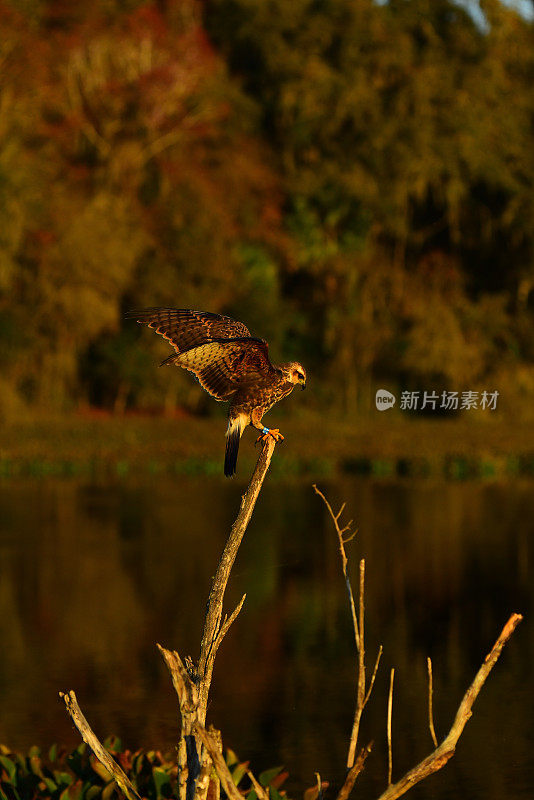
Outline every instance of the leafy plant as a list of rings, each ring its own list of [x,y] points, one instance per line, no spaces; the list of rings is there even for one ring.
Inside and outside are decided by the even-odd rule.
[[[46,754],[38,747],[31,747],[26,754],[15,752],[0,743],[0,800],[108,800],[118,796],[116,785],[108,771],[95,757],[83,742],[72,753],[54,743]],[[175,759],[156,750],[135,750],[123,749],[120,738],[111,736],[105,742],[105,747],[125,772],[141,797],[151,800],[168,800],[178,797],[178,767]],[[234,783],[238,786],[247,800],[258,800],[257,794],[248,776],[249,762],[240,762],[233,750],[226,750],[226,762],[231,772]],[[259,774],[259,784],[268,792],[270,800],[281,800],[285,793],[281,788],[289,774],[281,767],[276,767]]]

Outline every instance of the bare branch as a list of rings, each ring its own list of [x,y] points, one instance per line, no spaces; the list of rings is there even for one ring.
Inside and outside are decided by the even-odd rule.
[[[181,736],[178,747],[178,758],[179,790],[180,800],[190,800],[195,794],[198,783],[201,778],[202,768],[199,749],[192,733],[193,725],[197,718],[198,700],[198,691],[194,677],[194,668],[187,658],[184,663],[177,652],[168,650],[157,644],[159,650],[171,674],[172,682],[178,697],[179,702],[181,726]]]
[[[337,800],[347,800],[352,790],[357,778],[364,768],[366,759],[371,751],[373,744],[371,741],[366,747],[362,749],[355,762],[348,772],[343,785],[336,799]]]
[[[315,775],[316,779],[317,793],[317,800],[323,800],[323,796],[322,781],[321,776],[319,772],[316,772]]]
[[[170,672],[179,701],[181,722],[181,738],[178,746],[179,792],[180,800],[205,800],[208,792],[211,763],[208,751],[202,747],[194,732],[197,722],[204,726],[215,655],[224,637],[240,612],[245,600],[245,594],[229,617],[222,618],[224,595],[232,567],[258,497],[274,451],[275,441],[270,437],[263,446],[247,489],[242,499],[240,509],[225,546],[213,582],[207,606],[198,669],[189,658],[182,660],[177,652],[168,650],[158,645],[160,651]]]
[[[499,657],[503,648],[523,618],[521,614],[512,614],[495,643],[492,649],[483,662],[472,683],[464,695],[456,714],[452,727],[444,740],[434,751],[408,772],[396,783],[389,786],[380,796],[377,800],[394,800],[404,794],[417,783],[443,767],[454,754],[456,745],[468,720],[472,715],[472,707],[484,683]]]
[[[437,738],[435,732],[433,714],[433,685],[432,662],[430,657],[427,658],[428,680],[428,707],[429,729],[435,747],[438,746]]]
[[[247,489],[242,499],[240,509],[225,546],[213,582],[207,606],[198,669],[189,658],[182,660],[176,651],[168,650],[157,644],[162,656],[171,674],[173,685],[179,700],[181,723],[181,736],[178,746],[178,792],[180,800],[205,800],[209,789],[212,761],[230,800],[242,800],[241,795],[233,783],[221,754],[222,744],[218,747],[215,735],[206,733],[204,725],[215,656],[224,637],[240,612],[245,600],[245,594],[229,617],[222,618],[224,596],[229,577],[240,545],[250,520],[275,448],[275,440],[269,437],[264,443]],[[74,692],[61,695],[69,713],[85,741],[89,744],[96,756],[104,765],[129,800],[140,800],[139,796],[121,769],[103,748],[80,711]]]
[[[247,489],[243,496],[239,512],[231,530],[214,577],[208,602],[199,658],[198,673],[199,698],[198,721],[203,725],[205,721],[208,698],[216,651],[235,616],[239,613],[241,604],[231,617],[229,624],[225,623],[221,628],[221,623],[224,595],[231,571],[240,545],[250,520],[275,448],[275,440],[270,436],[265,441]]]
[[[243,800],[242,796],[238,789],[233,782],[231,774],[221,753],[217,742],[212,733],[208,732],[203,725],[197,722],[194,727],[193,733],[207,750],[225,793],[230,800]]]
[[[337,514],[334,513],[332,508],[325,496],[314,483],[313,488],[316,494],[320,496],[327,508],[334,525],[337,534],[343,574],[348,595],[358,659],[357,698],[347,758],[347,766],[350,770],[355,763],[360,723],[363,710],[369,699],[374,683],[383,648],[380,647],[368,691],[366,691],[365,642],[364,630],[365,616],[365,560],[361,559],[359,566],[359,586],[358,613],[356,608],[348,571],[348,560],[346,555],[345,546],[355,535],[355,531],[346,536],[352,526],[352,520],[342,528],[339,521],[346,504],[342,504]]]
[[[168,650],[157,644],[159,650],[171,674],[172,682],[179,699],[180,709],[183,717],[184,713],[192,712],[198,703],[198,692],[194,681],[190,673],[177,652]]]
[[[239,614],[242,608],[246,598],[246,594],[244,594],[241,599],[237,606],[232,613],[229,618],[225,618],[221,626],[216,639],[213,649],[213,653],[215,657],[215,655],[219,646],[230,627],[233,623]]]
[[[380,644],[375,663],[368,690],[364,700],[364,708],[367,703],[370,697],[374,684],[380,661],[383,651],[382,645]]]
[[[96,757],[107,770],[110,774],[110,778],[114,779],[119,788],[128,800],[141,800],[140,796],[122,769],[103,746],[89,725],[78,704],[75,692],[72,690],[66,693],[60,692],[59,695],[64,701],[67,711],[71,717],[83,740],[91,749]]]
[[[365,559],[361,559],[359,565],[359,623],[360,645],[358,650],[359,662],[358,697],[358,702],[363,709],[365,694],[366,677],[365,672],[365,651],[364,628],[364,613],[365,609],[364,605],[365,583]]]
[[[257,795],[260,800],[269,800],[269,793],[261,785],[257,780],[253,774],[251,770],[247,769],[246,773],[250,780]]]
[[[390,682],[388,698],[387,719],[387,733],[388,755],[388,787],[392,782],[392,713],[393,695],[394,677],[395,671],[392,667],[390,674]]]
[[[365,583],[365,559],[361,559],[359,566],[359,596],[358,619],[358,628],[359,634],[357,647],[358,661],[357,700],[350,740],[347,761],[347,767],[351,768],[354,763],[359,733],[361,718],[369,693],[366,694],[365,640],[364,613],[365,609],[364,605]]]
[[[189,773],[187,761],[187,747],[185,738],[181,737],[177,748],[178,764],[178,788],[179,800],[186,800],[187,795],[188,777]]]

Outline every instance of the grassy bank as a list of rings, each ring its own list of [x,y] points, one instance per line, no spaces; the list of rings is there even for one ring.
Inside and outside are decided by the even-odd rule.
[[[324,476],[341,472],[381,475],[444,476],[457,479],[476,476],[494,477],[534,474],[534,423],[513,425],[496,420],[480,421],[473,417],[454,420],[409,420],[393,416],[381,415],[370,419],[351,422],[325,420],[317,417],[283,419],[280,424],[286,440],[277,450],[272,469],[279,474],[302,474]],[[105,417],[82,415],[56,419],[42,419],[0,427],[0,475],[6,477],[55,475],[176,473],[220,474],[222,470],[225,424],[224,417],[207,419],[192,417],[172,419],[149,417]],[[244,434],[240,455],[240,475],[246,474],[256,457],[254,432],[250,428]]]

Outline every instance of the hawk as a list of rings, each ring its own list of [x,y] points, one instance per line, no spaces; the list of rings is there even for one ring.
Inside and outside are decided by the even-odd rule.
[[[273,366],[269,358],[267,341],[252,336],[245,325],[226,316],[204,311],[169,308],[149,308],[144,310],[127,312],[127,317],[136,319],[138,323],[145,324],[169,341],[175,352],[163,361],[160,366],[173,364],[192,372],[205,390],[218,401],[230,402],[226,438],[224,473],[227,477],[235,475],[240,439],[246,426],[251,425],[261,432],[259,440],[271,436],[278,442],[284,438],[278,429],[269,429],[262,424],[262,417],[277,402],[291,393],[296,385],[306,387],[306,370],[296,361]]]

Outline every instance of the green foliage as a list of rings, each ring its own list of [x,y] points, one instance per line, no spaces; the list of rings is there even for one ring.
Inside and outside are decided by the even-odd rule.
[[[258,800],[258,796],[256,791],[248,776],[249,774],[249,762],[240,762],[233,750],[227,749],[226,756],[226,762],[231,774],[233,782],[241,791],[246,800]],[[279,790],[290,774],[279,766],[263,771],[258,777],[258,781],[262,788],[267,791],[270,800],[279,800],[283,797],[287,797],[284,790],[281,794]]]
[[[27,754],[12,752],[5,746],[0,744],[0,799],[5,800],[108,800],[119,797],[119,792],[109,772],[95,757],[83,742],[71,754],[54,743],[45,756],[39,747],[31,747]],[[178,797],[178,767],[175,760],[165,756],[161,752],[123,749],[121,741],[116,737],[109,737],[104,743],[106,748],[124,770],[141,797],[151,800],[165,800]],[[256,795],[247,776],[248,762],[240,763],[234,752],[228,749],[226,760],[235,784],[240,786],[246,800],[256,800]],[[271,800],[277,800],[281,797],[279,789],[289,775],[279,767],[262,772],[258,781],[268,792]]]
[[[518,330],[514,312],[520,287],[531,293],[534,255],[533,241],[524,227],[532,217],[532,94],[528,86],[533,75],[532,26],[496,2],[487,32],[478,27],[468,15],[449,0],[413,0],[377,5],[370,0],[256,4],[243,0],[217,0],[207,26],[264,112],[265,131],[276,143],[290,208],[285,220],[295,245],[294,258],[318,302],[312,309],[315,325],[319,314],[322,338],[316,342],[329,357],[347,411],[359,402],[362,387],[372,377],[399,381],[440,378],[458,386],[491,373],[499,359],[507,360]],[[292,282],[301,291],[303,280]]]
[[[49,750],[46,758],[38,747],[32,747],[26,755],[11,752],[5,745],[0,745],[0,766],[1,770],[0,793],[10,800],[33,800],[37,798],[60,800],[108,800],[112,796],[118,796],[118,791],[109,773],[97,760],[84,743],[70,753],[54,744]],[[112,736],[104,745],[127,773],[141,796],[154,800],[175,796],[177,765],[157,751],[135,751],[123,750],[120,740]]]
[[[483,4],[488,26],[481,27],[453,0],[330,0],[314,1],[184,0],[177,4],[105,0],[81,6],[25,0],[2,5],[0,18],[0,416],[14,418],[31,406],[59,411],[91,403],[121,411],[127,407],[204,410],[204,399],[185,376],[152,367],[168,353],[163,343],[143,339],[144,358],[135,356],[136,337],[121,319],[124,308],[165,304],[233,313],[271,342],[273,358],[300,357],[313,374],[313,402],[320,408],[335,406],[351,413],[368,405],[372,386],[385,380],[402,387],[431,381],[473,390],[484,380],[505,381],[511,408],[533,390],[534,204],[533,96],[534,26],[497,1]]]

